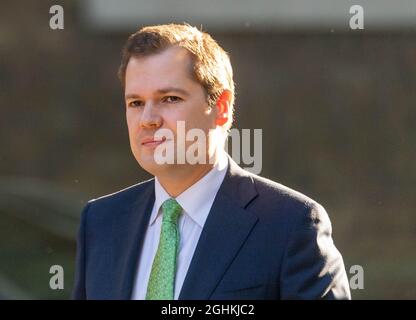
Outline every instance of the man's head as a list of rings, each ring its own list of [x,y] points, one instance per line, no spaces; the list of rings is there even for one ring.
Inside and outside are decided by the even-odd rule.
[[[208,137],[208,131],[213,129],[222,132],[222,138],[217,141],[207,141],[207,151],[212,149],[215,143],[223,145],[224,138],[227,134],[232,123],[234,96],[234,85],[231,65],[228,55],[208,34],[188,25],[170,24],[146,27],[131,35],[128,39],[122,53],[122,59],[119,71],[119,77],[125,92],[126,112],[131,146],[134,155],[141,166],[150,173],[156,175],[164,168],[157,167],[154,161],[154,150],[158,144],[144,143],[146,139],[153,136],[158,129],[168,129],[177,134],[177,121],[185,121],[186,130],[197,128],[203,130]]]
[[[131,57],[144,57],[156,54],[161,52],[172,46],[179,46],[186,49],[191,55],[191,65],[190,74],[204,89],[207,96],[207,101],[210,107],[214,107],[223,90],[228,89],[231,93],[231,97],[229,115],[229,120],[227,124],[227,129],[231,128],[235,93],[232,67],[228,55],[208,33],[202,32],[192,26],[185,24],[167,24],[161,25],[144,27],[129,37],[122,51],[122,58],[118,73],[119,78],[124,89],[126,82],[125,76],[128,63]]]

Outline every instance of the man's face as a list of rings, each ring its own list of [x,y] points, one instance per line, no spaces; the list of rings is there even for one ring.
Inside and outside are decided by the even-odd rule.
[[[126,113],[131,149],[137,161],[143,169],[156,176],[168,168],[168,165],[157,164],[154,157],[155,149],[163,143],[173,143],[173,141],[154,141],[154,134],[159,129],[169,129],[177,140],[177,121],[184,121],[186,129],[198,128],[203,130],[207,136],[209,129],[216,129],[216,110],[209,108],[204,88],[191,76],[191,57],[187,50],[178,46],[169,48],[159,53],[145,57],[131,58],[127,66],[125,80],[125,91]],[[212,147],[208,138],[206,150]],[[187,142],[188,147],[193,142]]]

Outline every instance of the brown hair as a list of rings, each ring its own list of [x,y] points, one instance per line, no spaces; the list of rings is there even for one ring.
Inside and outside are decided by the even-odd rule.
[[[193,70],[192,75],[205,89],[209,106],[214,107],[223,90],[227,89],[231,91],[231,99],[227,129],[231,127],[233,115],[234,98],[235,98],[232,66],[228,55],[208,33],[200,31],[196,28],[185,23],[183,24],[168,24],[144,27],[130,36],[123,48],[121,63],[119,68],[118,75],[123,87],[125,86],[125,76],[127,65],[131,57],[135,57],[146,56],[159,53],[168,48],[176,45],[185,48],[191,53]]]

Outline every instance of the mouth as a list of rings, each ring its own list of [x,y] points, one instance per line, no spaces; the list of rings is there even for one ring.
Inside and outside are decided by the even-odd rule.
[[[141,141],[141,145],[147,147],[155,147],[161,144],[166,141],[166,137],[163,137],[159,139],[153,138],[146,138]]]

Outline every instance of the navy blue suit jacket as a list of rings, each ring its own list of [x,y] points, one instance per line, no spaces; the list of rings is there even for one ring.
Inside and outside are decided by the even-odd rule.
[[[216,197],[203,229],[178,299],[346,299],[350,298],[349,286],[342,257],[334,245],[331,236],[331,224],[325,209],[316,202],[302,194],[270,180],[252,174],[243,170],[229,157],[229,166],[223,182]],[[154,202],[154,178],[110,195],[89,201],[83,211],[78,237],[76,271],[73,299],[130,299],[144,237]]]

